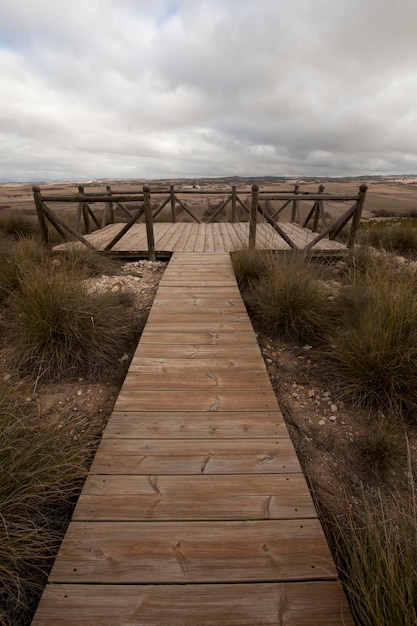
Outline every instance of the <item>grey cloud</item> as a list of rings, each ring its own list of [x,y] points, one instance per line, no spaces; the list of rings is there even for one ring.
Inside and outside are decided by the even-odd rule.
[[[244,174],[321,174],[415,172],[417,157],[416,75],[414,66],[417,44],[414,31],[417,15],[415,0],[337,0],[256,0],[185,0],[169,1],[97,0],[58,3],[53,0],[0,0],[0,83],[5,97],[0,100],[0,177],[19,179],[47,176],[60,178],[113,176],[142,177]]]

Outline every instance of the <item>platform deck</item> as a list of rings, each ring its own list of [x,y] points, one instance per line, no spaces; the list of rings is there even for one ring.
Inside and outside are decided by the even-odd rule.
[[[229,254],[174,254],[163,277],[138,347],[104,434],[36,614],[32,626],[326,626],[354,625],[310,494],[273,391],[251,324],[238,290]]]
[[[210,252],[220,253],[231,252],[248,246],[249,236],[249,223],[196,223],[180,222],[176,223],[160,222],[154,222],[155,251],[158,256],[175,252],[193,252],[197,253]],[[113,253],[129,255],[146,254],[148,249],[145,224],[140,223],[133,226],[112,249]],[[261,223],[257,225],[256,247],[260,249],[283,251],[291,250],[289,245],[269,224]],[[279,225],[299,250],[303,250],[317,235],[310,230],[293,223],[280,223]],[[96,249],[102,251],[122,228],[124,224],[117,223],[105,227],[90,234],[84,236]],[[312,252],[327,255],[344,255],[347,251],[346,246],[342,243],[324,238],[314,246]],[[70,244],[58,244],[53,250],[60,251],[65,250]]]

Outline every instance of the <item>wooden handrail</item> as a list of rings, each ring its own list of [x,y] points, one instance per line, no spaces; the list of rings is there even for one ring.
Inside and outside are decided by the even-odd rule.
[[[47,243],[49,239],[48,222],[63,236],[66,232],[88,247],[94,248],[79,232],[80,223],[82,218],[86,234],[90,233],[92,221],[99,230],[109,222],[114,223],[114,206],[118,207],[128,216],[128,221],[105,248],[106,251],[111,250],[114,246],[144,213],[147,233],[149,259],[155,259],[155,247],[153,229],[153,219],[169,204],[173,222],[177,220],[176,211],[178,205],[198,223],[202,222],[177,195],[190,194],[202,196],[224,196],[220,204],[209,217],[208,223],[212,222],[230,202],[231,204],[231,222],[237,222],[236,208],[238,204],[250,215],[249,232],[249,247],[256,247],[257,212],[274,228],[293,250],[297,250],[297,246],[277,223],[276,218],[287,206],[291,204],[291,221],[297,221],[304,229],[313,220],[312,232],[317,232],[320,221],[322,230],[304,249],[309,250],[325,237],[335,238],[346,225],[351,221],[348,246],[354,243],[364,204],[367,189],[366,185],[362,185],[356,195],[343,195],[324,193],[324,186],[320,185],[317,192],[303,192],[297,183],[292,191],[261,191],[258,184],[254,183],[250,192],[246,190],[237,191],[236,186],[231,185],[231,192],[224,198],[225,194],[224,190],[175,190],[173,183],[167,191],[159,189],[154,194],[159,200],[157,207],[152,212],[151,189],[145,184],[141,193],[134,191],[112,193],[111,187],[107,184],[105,193],[86,192],[83,185],[78,185],[78,193],[61,195],[51,194],[43,195],[38,185],[33,187],[35,205],[43,241]],[[69,225],[50,208],[45,203],[78,203],[76,229]],[[336,202],[354,202],[356,203],[331,224],[327,225],[324,205],[325,201]],[[105,208],[100,223],[91,207],[95,203],[103,203]],[[260,203],[270,201],[283,201],[282,205],[274,213],[271,205],[266,211]],[[300,202],[313,204],[303,222],[301,215]],[[140,203],[138,210],[133,213],[122,205],[126,201]],[[249,209],[247,205],[249,193],[251,200]]]

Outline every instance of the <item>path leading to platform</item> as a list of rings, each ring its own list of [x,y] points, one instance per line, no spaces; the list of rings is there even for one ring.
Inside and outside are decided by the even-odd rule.
[[[353,623],[317,514],[279,408],[246,310],[241,298],[228,254],[174,254],[162,279],[145,328],[57,558],[33,622],[33,626],[331,626]]]

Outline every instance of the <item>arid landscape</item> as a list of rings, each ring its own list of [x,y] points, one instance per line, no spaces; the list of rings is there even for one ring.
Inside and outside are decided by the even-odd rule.
[[[219,191],[219,197],[212,197],[213,204],[226,196],[231,191],[231,185],[236,185],[238,191],[249,192],[253,183],[258,183],[262,191],[293,191],[295,183],[300,185],[300,192],[316,193],[320,183],[325,186],[325,193],[334,194],[356,194],[360,185],[364,183],[368,185],[365,209],[362,216],[364,220],[376,217],[399,216],[403,217],[417,215],[417,177],[409,176],[366,176],[359,178],[329,178],[285,179],[266,177],[252,179],[235,177],[228,178],[141,180],[115,180],[106,179],[94,181],[72,182],[37,182],[44,194],[78,193],[78,184],[84,185],[86,192],[105,193],[107,184],[111,186],[113,192],[122,191],[141,192],[144,183],[149,184],[154,196],[161,190],[169,191],[169,186],[173,184],[179,195],[181,190],[206,191]],[[0,188],[0,211],[9,210],[21,210],[26,214],[34,214],[35,210],[31,183],[1,183]],[[198,209],[196,214],[202,214],[207,206],[207,197],[196,195],[191,199],[191,206]],[[289,219],[289,209],[283,212],[280,218],[283,222]]]
[[[394,512],[399,502],[408,524],[409,491],[413,489],[417,448],[414,386],[408,390],[404,410],[394,398],[384,406],[379,395],[375,404],[361,401],[344,386],[333,370],[333,346],[324,345],[322,338],[311,339],[304,332],[291,336],[273,331],[259,318],[249,286],[256,287],[259,276],[247,282],[244,272],[236,270],[277,398],[343,576],[349,580],[348,566],[339,555],[341,541],[337,525],[352,521],[355,513],[365,525],[364,502],[392,517],[393,528],[399,527]],[[125,263],[120,261],[98,262],[92,255],[80,260],[75,256],[69,258],[71,276],[75,273],[91,293],[109,293],[119,298],[128,319],[134,321],[135,335],[116,347],[112,360],[93,378],[86,371],[58,377],[44,376],[40,369],[30,372],[13,345],[13,326],[16,318],[18,293],[25,281],[39,279],[33,267],[37,265],[48,275],[67,271],[65,257],[41,252],[36,233],[25,237],[3,237],[2,280],[0,379],[5,390],[6,408],[27,416],[40,431],[51,428],[60,433],[60,445],[80,448],[82,466],[60,508],[56,501],[37,511],[33,521],[52,534],[45,554],[33,556],[19,555],[19,537],[14,548],[14,562],[0,603],[0,623],[9,626],[28,625],[42,589],[53,553],[57,548],[83,478],[110,413],[164,269],[163,262],[136,261]],[[334,310],[345,307],[344,315],[353,319],[364,312],[353,301],[359,286],[368,285],[366,274],[395,283],[396,277],[415,292],[417,254],[403,255],[359,248],[344,259],[313,268],[309,280],[318,284],[326,305],[335,303]],[[385,178],[366,179],[286,181],[256,180],[263,190],[290,189],[299,181],[301,191],[315,191],[321,182],[329,193],[356,194],[359,184],[369,184],[363,220],[384,221],[385,217],[413,217],[417,209],[417,178]],[[2,184],[0,188],[0,222],[12,214],[35,216],[31,184]],[[254,181],[247,179],[165,180],[151,182],[151,189],[160,190],[174,184],[177,189],[216,190],[225,195],[232,184],[248,192]],[[109,183],[113,190],[140,190],[144,181],[106,181],[85,182],[86,191],[103,191]],[[45,192],[64,193],[77,191],[77,182],[39,184]],[[360,593],[355,589],[351,597],[357,619],[367,608],[361,608]],[[415,345],[409,347],[410,381],[415,374]],[[365,616],[358,624],[381,626],[384,622]],[[400,353],[398,362],[391,367],[403,367]],[[23,570],[30,579],[24,583]],[[390,266],[384,275],[386,259]],[[370,569],[383,566],[370,563]]]

